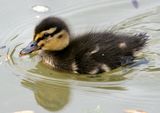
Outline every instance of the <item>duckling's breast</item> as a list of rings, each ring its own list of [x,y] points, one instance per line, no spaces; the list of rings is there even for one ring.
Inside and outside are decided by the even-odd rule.
[[[41,51],[40,54],[41,59],[42,57],[42,61],[45,65],[46,64],[51,67],[54,68],[56,68],[56,61],[54,57],[55,56],[53,56],[50,54],[44,51]]]
[[[54,52],[48,51],[42,51],[40,55],[42,59],[42,62],[47,65],[54,69],[62,71],[65,71],[77,73],[76,71],[78,67],[77,66],[73,58],[69,57],[66,57],[68,56],[63,53],[61,56],[61,53]]]

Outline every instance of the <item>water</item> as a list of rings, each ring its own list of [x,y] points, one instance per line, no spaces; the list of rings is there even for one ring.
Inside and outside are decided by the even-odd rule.
[[[97,1],[89,0],[76,0],[78,1],[70,0],[39,1],[27,0],[29,1],[15,0],[11,4],[9,0],[2,0],[1,2],[2,6],[0,11],[1,15],[0,37],[1,41],[0,46],[0,67],[1,77],[0,81],[1,85],[0,90],[1,90],[0,97],[1,102],[0,105],[0,113],[12,113],[20,111],[29,111],[35,113],[48,113],[52,112],[57,113],[126,113],[125,110],[141,110],[150,113],[160,113],[159,103],[160,105],[160,60],[159,62],[160,54],[160,40],[159,36],[160,26],[160,1],[156,0],[123,0],[119,1],[115,0],[101,0]],[[43,18],[52,15],[64,18],[68,24],[73,34],[78,34],[92,30],[100,31],[106,29],[112,29],[121,32],[130,33],[147,32],[150,37],[147,47],[142,51],[136,66],[133,67],[119,68],[109,73],[104,73],[97,77],[76,76],[78,75],[59,72],[48,69],[46,66],[39,62],[41,60],[36,56],[31,56],[19,57],[18,52],[29,43],[32,38],[35,25]]]

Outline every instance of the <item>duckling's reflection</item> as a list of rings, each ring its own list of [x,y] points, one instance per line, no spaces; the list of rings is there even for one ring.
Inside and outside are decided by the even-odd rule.
[[[67,81],[64,83],[62,83],[66,85],[53,84],[46,82],[48,81],[39,80],[39,81],[37,80],[33,82],[30,80],[26,80],[26,79],[22,81],[22,84],[26,87],[30,89],[34,92],[35,98],[38,104],[42,106],[44,108],[50,111],[57,111],[63,109],[65,105],[69,102],[70,96],[70,89]],[[95,81],[99,82],[104,81],[122,81],[126,79],[124,76],[105,76],[103,79],[103,76],[96,78],[89,78],[87,77],[82,79],[80,76],[71,75],[73,74],[63,73],[57,72],[50,69],[46,66],[44,66],[42,62],[38,62],[34,69],[32,69],[28,70],[28,72],[37,74],[42,75],[48,78],[54,79],[56,78],[64,80],[67,79],[75,79],[89,81]],[[120,86],[102,87],[97,86],[97,88],[105,89],[120,90],[126,90],[125,88]],[[55,82],[51,80],[50,80],[50,82]],[[76,78],[73,78],[74,77]]]
[[[34,92],[35,98],[38,104],[47,110],[52,111],[57,111],[63,109],[65,105],[69,102],[70,92],[69,87],[57,85],[46,83],[48,82],[40,81],[35,81],[33,82],[29,80],[23,80],[22,83],[23,85],[29,89],[30,89]]]

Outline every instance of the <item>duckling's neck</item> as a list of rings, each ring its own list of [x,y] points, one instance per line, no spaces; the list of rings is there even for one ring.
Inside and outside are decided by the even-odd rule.
[[[58,70],[69,70],[67,71],[71,70],[70,66],[71,62],[70,58],[71,59],[69,56],[70,56],[70,52],[68,50],[68,46],[62,50],[58,51],[52,51],[42,50],[40,53],[40,57],[42,58],[42,62],[50,67],[51,67]]]
[[[47,58],[51,59],[55,59],[59,58],[57,59],[62,58],[62,59],[66,57],[67,57],[68,53],[69,55],[68,47],[69,49],[69,45],[66,46],[66,47],[60,50],[51,50],[53,51],[49,50],[41,50],[39,53],[39,54],[42,58],[43,59],[49,59]]]

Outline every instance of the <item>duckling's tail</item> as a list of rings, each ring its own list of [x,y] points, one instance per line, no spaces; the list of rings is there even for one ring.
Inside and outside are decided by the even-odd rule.
[[[137,34],[132,36],[124,37],[123,43],[120,44],[122,45],[118,45],[121,47],[121,52],[123,56],[121,58],[121,66],[122,64],[125,65],[132,64],[135,57],[138,55],[137,52],[138,51],[142,49],[143,49],[143,48],[147,43],[149,36],[145,33],[139,33],[141,34]]]
[[[149,36],[145,33],[140,33],[129,37],[125,37],[128,39],[123,38],[125,39],[124,42],[125,43],[120,44],[119,47],[123,49],[121,50],[125,53],[123,54],[127,53],[125,54],[129,53],[133,53],[133,52],[141,50],[146,44]]]
[[[149,36],[147,33],[140,33],[133,36],[133,38],[134,38],[132,43],[131,43],[134,50],[137,51],[143,48],[147,43]]]

